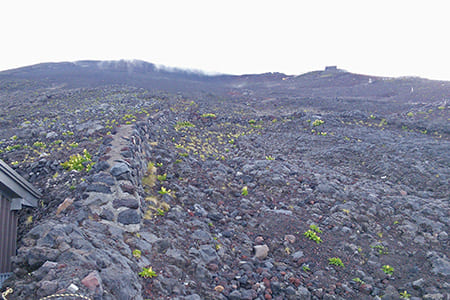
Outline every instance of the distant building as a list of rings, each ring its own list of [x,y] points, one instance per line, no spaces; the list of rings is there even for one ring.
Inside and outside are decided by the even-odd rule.
[[[12,270],[11,257],[16,255],[16,247],[17,233],[18,217],[17,212],[24,206],[37,207],[37,201],[41,196],[39,192],[28,182],[4,162],[0,159],[0,288],[5,280],[8,278]]]
[[[337,72],[338,70],[337,66],[326,66],[325,69],[326,72]]]

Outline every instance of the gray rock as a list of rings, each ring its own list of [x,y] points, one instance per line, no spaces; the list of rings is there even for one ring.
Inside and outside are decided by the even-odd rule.
[[[106,220],[111,221],[114,219],[114,213],[109,209],[103,209],[103,210],[100,215],[100,217]]]
[[[193,232],[192,237],[194,239],[205,241],[210,241],[212,238],[211,234],[203,230],[199,229]]]
[[[439,275],[446,276],[450,276],[450,262],[444,254],[441,255],[436,252],[432,251],[432,252],[427,253],[427,259],[431,261],[432,265],[432,273]]]
[[[388,285],[384,292],[384,294],[382,298],[384,300],[396,300],[400,299],[400,295],[395,287],[391,285]]]
[[[444,299],[444,295],[439,293],[435,293],[433,294],[427,294],[423,296],[423,299],[430,300],[442,300]]]
[[[101,184],[91,184],[87,186],[86,191],[87,192],[91,192],[107,194],[111,194],[111,188],[108,186]]]
[[[117,177],[123,174],[131,172],[129,167],[126,163],[122,162],[118,162],[120,163],[117,163],[111,168],[110,173],[115,177]]]
[[[218,256],[215,250],[209,245],[201,245],[199,251],[200,258],[202,263],[207,264],[212,263],[210,262],[218,261]]]
[[[125,225],[133,224],[137,224],[140,223],[141,219],[141,217],[137,210],[133,209],[128,209],[119,213],[117,221]]]
[[[298,259],[304,256],[304,255],[303,251],[300,250],[295,252],[292,254],[293,259],[297,260]]]
[[[179,267],[184,267],[186,264],[186,260],[183,256],[181,251],[177,249],[168,249],[165,253],[165,254],[168,258],[168,261]]]
[[[141,295],[142,285],[141,287],[140,281],[137,276],[137,273],[132,271],[128,266],[124,268],[124,265],[116,264],[115,266],[114,264],[102,270],[101,275],[103,286],[104,289],[109,291],[113,295],[113,299],[133,300],[138,299],[143,299]]]
[[[421,278],[417,280],[416,279],[413,283],[412,281],[412,287],[417,290],[422,290],[424,286],[425,282],[426,281],[422,278]]]
[[[111,186],[115,184],[114,179],[111,175],[101,172],[103,173],[99,173],[92,176],[92,181],[95,182],[99,182],[104,183],[110,186]]]
[[[122,207],[126,207],[130,208],[135,209],[139,208],[139,203],[137,199],[132,197],[127,198],[115,199],[113,202],[113,207],[116,208]]]
[[[311,294],[307,288],[303,286],[299,286],[297,290],[298,298],[300,300],[310,300],[311,298]]]
[[[56,280],[49,281],[45,280],[39,283],[38,296],[41,297],[42,297],[54,294],[57,291],[58,287],[58,281]]]
[[[59,250],[51,249],[44,247],[33,247],[31,248],[20,248],[18,251],[18,255],[25,257],[26,263],[31,270],[36,269],[43,265],[47,261],[56,261],[60,254]]]
[[[251,289],[242,289],[240,290],[241,294],[241,298],[239,299],[247,300],[251,300],[256,298],[257,296],[256,291],[255,291]]]
[[[279,281],[271,281],[271,288],[274,294],[279,294],[281,291],[282,290],[281,285]]]
[[[238,300],[242,299],[242,295],[240,291],[236,290],[235,290],[230,293],[228,298],[231,300]]]
[[[105,161],[100,161],[96,163],[93,167],[93,170],[96,172],[105,171],[111,166]]]
[[[46,139],[53,139],[59,136],[58,135],[56,132],[50,131],[52,132],[48,132],[46,135]]]
[[[157,249],[158,253],[164,253],[171,245],[170,240],[166,239],[156,240]]]
[[[189,295],[182,298],[184,300],[202,300],[202,299],[199,295],[195,294],[191,294],[193,295]]]

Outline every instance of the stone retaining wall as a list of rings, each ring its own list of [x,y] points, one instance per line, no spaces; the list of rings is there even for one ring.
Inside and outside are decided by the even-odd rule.
[[[81,294],[96,299],[142,299],[142,288],[138,274],[150,262],[145,259],[137,260],[132,253],[137,242],[141,249],[151,249],[151,245],[144,239],[139,240],[133,233],[139,231],[143,220],[142,216],[143,190],[140,182],[146,171],[150,150],[145,137],[148,133],[149,127],[148,122],[141,122],[133,126],[121,128],[113,138],[106,139],[100,150],[99,159],[80,189],[82,193],[76,199],[66,199],[51,218],[46,219],[36,226],[21,239],[20,247],[14,261],[14,273],[3,285],[14,288],[14,293],[7,299],[36,299],[58,293],[68,292]]]

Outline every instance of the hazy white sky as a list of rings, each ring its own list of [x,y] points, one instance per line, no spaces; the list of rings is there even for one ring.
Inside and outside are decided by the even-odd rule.
[[[448,0],[370,0],[298,0],[294,1],[234,0],[219,1],[211,0],[154,1],[52,0],[1,0],[0,5],[0,70],[8,69],[43,62],[71,61],[89,59],[101,60],[138,59],[174,67],[200,69],[204,71],[237,74],[271,72],[283,72],[289,74],[300,74],[314,70],[322,69],[327,65],[334,65],[352,72],[388,76],[417,76],[429,78],[450,80],[450,21]]]

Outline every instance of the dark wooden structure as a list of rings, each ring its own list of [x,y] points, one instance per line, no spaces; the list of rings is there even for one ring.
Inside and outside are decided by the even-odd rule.
[[[11,257],[16,255],[16,247],[18,218],[17,211],[21,209],[24,206],[37,207],[37,202],[41,195],[34,187],[4,162],[0,159],[0,287],[4,281],[12,270],[11,261]]]

